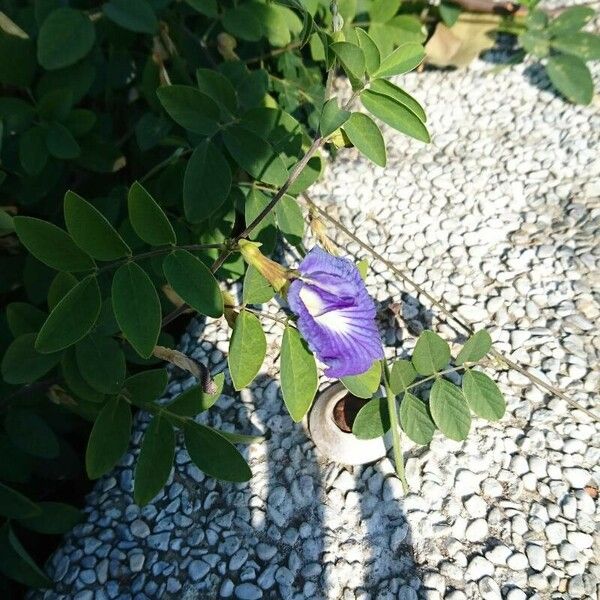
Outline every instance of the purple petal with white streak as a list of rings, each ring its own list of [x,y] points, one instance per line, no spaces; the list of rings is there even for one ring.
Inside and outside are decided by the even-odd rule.
[[[374,361],[384,357],[380,336],[375,323],[376,309],[357,268],[350,260],[333,256],[315,246],[297,267],[301,277],[292,282],[288,291],[288,301],[291,309],[298,317],[298,328],[317,358],[328,367],[327,376],[337,378],[363,373],[370,368]]]

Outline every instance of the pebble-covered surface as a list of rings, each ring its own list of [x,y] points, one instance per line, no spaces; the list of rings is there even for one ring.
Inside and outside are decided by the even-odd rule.
[[[204,477],[179,447],[174,472],[163,494],[141,511],[132,501],[132,471],[146,419],[138,417],[130,451],[115,472],[101,479],[88,499],[87,520],[70,534],[46,566],[56,589],[31,598],[90,600],[113,598],[389,600],[598,598],[600,580],[597,488],[600,481],[600,427],[587,416],[535,388],[517,372],[502,372],[497,378],[508,400],[508,412],[500,424],[475,421],[468,441],[459,444],[436,436],[428,450],[405,446],[410,494],[404,498],[388,458],[372,466],[345,468],[320,457],[305,432],[286,415],[279,392],[277,367],[269,358],[255,384],[236,398],[224,394],[208,417],[211,424],[247,432],[270,430],[270,440],[245,449],[255,476],[248,485],[223,484]],[[427,110],[434,143],[426,146],[387,131],[389,154],[388,169],[377,168],[349,150],[333,166],[313,198],[472,324],[489,327],[497,349],[563,389],[586,406],[596,405],[600,381],[600,243],[600,114],[597,107],[575,107],[554,96],[540,72],[526,65],[486,77],[491,64],[477,61],[468,71],[408,75],[402,83],[419,97]],[[451,342],[461,339],[458,331],[373,263],[368,284],[381,305],[403,299],[401,318],[380,320],[389,355],[402,354],[414,346],[414,335],[429,325]],[[195,323],[181,341],[181,348],[218,371],[224,369],[228,333],[213,322],[205,326]],[[280,324],[264,320],[273,356],[281,335]],[[331,234],[359,257],[365,254],[331,230]],[[168,393],[177,393],[183,382],[175,380]]]

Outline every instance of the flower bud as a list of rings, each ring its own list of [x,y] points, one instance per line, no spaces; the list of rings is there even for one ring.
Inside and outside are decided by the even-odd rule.
[[[289,278],[289,272],[284,267],[263,255],[259,249],[260,243],[244,240],[240,240],[239,245],[240,251],[246,263],[256,268],[259,272],[270,284],[278,293],[288,284]]]
[[[336,247],[335,246],[328,236],[326,226],[313,209],[309,209],[309,225],[312,232],[323,248],[332,255],[337,255]]]
[[[217,49],[225,61],[233,60],[237,60],[238,57],[235,51],[237,44],[236,39],[232,36],[224,32],[218,34],[217,39]]]
[[[239,313],[233,308],[236,304],[236,300],[230,293],[226,291],[222,291],[222,295],[224,303],[224,317],[229,326],[233,329],[236,320]]]

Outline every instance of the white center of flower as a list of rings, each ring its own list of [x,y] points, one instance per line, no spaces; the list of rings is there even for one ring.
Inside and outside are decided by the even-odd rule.
[[[340,310],[333,310],[323,313],[326,306],[318,293],[313,290],[308,286],[303,286],[299,293],[300,298],[311,316],[321,325],[327,328],[341,333],[347,331],[347,325],[346,321],[343,317]]]

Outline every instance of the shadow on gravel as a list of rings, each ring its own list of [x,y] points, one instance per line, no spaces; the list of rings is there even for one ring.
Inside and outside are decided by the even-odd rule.
[[[241,600],[340,600],[350,598],[365,600],[415,599],[419,575],[412,557],[411,538],[397,481],[389,469],[384,473],[379,465],[348,468],[342,485],[339,478],[347,469],[321,458],[303,428],[292,423],[284,408],[277,379],[264,375],[236,399],[226,391],[214,408],[200,419],[209,425],[245,433],[271,432],[263,443],[240,449],[252,466],[254,478],[246,484],[222,483],[205,476],[190,461],[180,439],[177,446],[174,467],[166,487],[151,503],[140,509],[133,501],[133,471],[143,434],[149,420],[145,413],[137,414],[130,448],[118,466],[109,474],[99,480],[87,499],[86,520],[69,534],[47,564],[47,572],[55,582],[53,591],[30,593],[29,598],[52,600],[75,598],[79,600],[207,600],[232,597]],[[204,353],[211,357],[213,348]]]
[[[547,91],[557,98],[563,98],[554,87],[550,81],[545,69],[541,64],[537,63],[528,66],[524,69],[523,73],[527,81],[532,85],[543,91]]]

